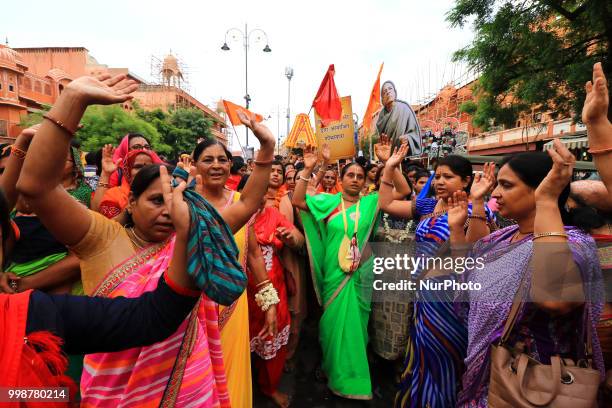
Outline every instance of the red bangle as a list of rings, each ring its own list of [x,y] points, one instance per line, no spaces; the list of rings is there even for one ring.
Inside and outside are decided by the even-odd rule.
[[[197,297],[201,295],[200,291],[182,287],[174,282],[170,277],[167,270],[164,274],[164,278],[168,286],[176,293],[182,296]]]
[[[254,164],[260,166],[264,166],[272,164],[273,160],[274,159],[271,159],[266,161],[254,160]]]
[[[18,158],[22,160],[25,159],[26,155],[26,151],[23,150],[19,148],[14,145],[11,145],[10,150],[11,148],[11,154]]]
[[[607,147],[609,148],[595,149],[589,149],[588,152],[590,154],[598,154],[607,153],[612,151],[612,147]]]
[[[74,137],[76,132],[76,130],[72,130],[67,127],[64,123],[52,117],[47,113],[48,114],[43,115],[43,118],[49,120],[72,137]]]

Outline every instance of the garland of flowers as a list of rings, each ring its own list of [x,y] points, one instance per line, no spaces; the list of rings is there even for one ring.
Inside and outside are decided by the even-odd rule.
[[[391,230],[389,226],[388,219],[389,215],[385,212],[383,215],[383,226],[385,234],[385,240],[394,243],[400,243],[406,240],[410,235],[409,231],[413,224],[414,220],[410,220],[410,221],[406,223],[406,226],[397,239],[391,235]]]

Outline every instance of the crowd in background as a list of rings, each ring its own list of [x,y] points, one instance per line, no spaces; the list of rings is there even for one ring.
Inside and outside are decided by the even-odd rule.
[[[275,155],[275,136],[254,118],[241,113],[241,120],[261,142],[254,159],[233,156],[222,143],[207,138],[172,163],[154,152],[145,134],[129,133],[116,145],[83,155],[74,137],[83,110],[91,104],[110,104],[128,100],[135,87],[126,77],[81,78],[72,82],[40,125],[24,130],[13,145],[3,147],[0,159],[2,250],[1,298],[1,386],[69,386],[85,406],[170,406],[251,407],[253,385],[280,407],[299,404],[278,388],[284,374],[294,370],[305,316],[312,313],[319,318],[320,377],[339,398],[372,400],[371,355],[395,363],[396,398],[376,406],[419,407],[487,407],[504,392],[492,381],[500,338],[509,349],[547,365],[557,364],[558,356],[573,361],[588,360],[598,379],[593,398],[608,402],[612,361],[612,312],[609,280],[612,234],[612,126],[606,116],[608,109],[607,90],[601,67],[595,66],[593,83],[589,83],[583,116],[600,180],[573,181],[574,156],[557,140],[550,153],[528,152],[507,156],[499,163],[486,163],[478,172],[463,155],[440,157],[431,169],[407,157],[411,148],[406,142],[396,148],[385,134],[375,146],[373,161],[360,157],[330,163],[330,147],[293,149],[287,156]],[[456,256],[468,248],[472,257],[491,255],[482,269],[459,275],[440,270],[417,270],[413,276],[437,282],[477,281],[484,289],[464,295],[421,289],[385,303],[372,301],[373,256],[369,241],[406,245],[414,257]],[[528,280],[530,301],[515,301]],[[575,284],[555,292],[559,278]],[[509,327],[505,326],[509,316],[516,316]]]

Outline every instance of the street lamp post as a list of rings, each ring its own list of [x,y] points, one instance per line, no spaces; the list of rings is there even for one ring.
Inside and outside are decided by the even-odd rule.
[[[287,77],[288,81],[288,94],[287,115],[287,138],[290,132],[290,82],[294,74],[293,68],[289,67],[285,67],[285,76]]]
[[[227,44],[227,38],[229,33],[232,32],[241,36],[243,43],[245,54],[245,95],[244,97],[247,110],[250,104],[251,98],[248,92],[248,52],[250,44],[250,39],[252,34],[256,33],[265,36],[266,44],[262,51],[265,52],[271,52],[271,48],[269,47],[267,34],[262,29],[254,29],[249,32],[248,29],[247,24],[245,24],[244,32],[237,28],[231,28],[226,31],[224,43],[221,49],[228,52],[230,48]],[[248,128],[246,128],[246,148],[249,148],[248,135]],[[261,37],[256,37],[255,41],[261,40]]]

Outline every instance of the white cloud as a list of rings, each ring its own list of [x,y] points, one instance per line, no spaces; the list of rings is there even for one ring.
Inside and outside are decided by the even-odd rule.
[[[74,0],[48,2],[43,0],[28,1],[30,13],[24,14],[23,5],[12,2],[4,5],[3,15],[14,17],[4,20],[0,36],[7,36],[11,46],[84,46],[102,63],[117,67],[127,67],[143,77],[150,77],[150,55],[162,57],[172,49],[188,67],[192,94],[209,106],[221,97],[244,104],[244,50],[239,42],[230,42],[231,51],[225,53],[220,49],[227,29],[233,27],[244,29],[244,22],[248,23],[249,29],[260,28],[267,32],[272,53],[261,52],[265,44],[252,44],[249,54],[249,90],[252,110],[273,117],[266,123],[277,133],[277,107],[280,111],[280,135],[286,134],[287,80],[284,75],[285,65],[294,67],[294,77],[291,82],[291,113],[307,112],[328,65],[334,62],[336,69],[336,84],[341,95],[352,95],[354,112],[362,117],[380,62],[385,62],[382,80],[393,79],[398,89],[399,97],[412,103],[436,91],[453,77],[457,78],[464,69],[450,62],[452,52],[469,42],[472,36],[469,30],[451,29],[445,19],[445,14],[453,5],[453,0],[432,0],[425,2],[390,0],[322,1],[245,1],[227,0],[215,2],[176,0],[82,2]],[[239,130],[239,134],[244,144],[244,132]]]

